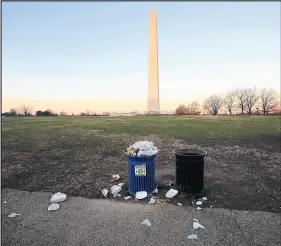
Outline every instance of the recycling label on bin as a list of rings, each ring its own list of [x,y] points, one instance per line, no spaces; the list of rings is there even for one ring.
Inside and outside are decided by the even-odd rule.
[[[142,164],[144,165],[136,165],[135,168],[135,176],[146,176],[146,165]]]

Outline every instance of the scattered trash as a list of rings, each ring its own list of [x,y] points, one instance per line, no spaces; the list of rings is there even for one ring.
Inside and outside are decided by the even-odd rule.
[[[188,236],[187,239],[198,239],[198,235],[194,234],[192,234]]]
[[[118,185],[113,185],[111,188],[111,192],[114,198],[115,197],[119,194],[118,193],[122,190],[122,187]]]
[[[133,198],[131,196],[127,196],[126,195],[125,200],[129,200]]]
[[[140,192],[136,192],[135,197],[135,198],[139,200],[142,199],[146,198],[148,194],[147,193],[146,191],[138,191]]]
[[[199,211],[203,209],[200,207],[195,208]]]
[[[213,208],[215,206],[211,205],[210,208]]]
[[[120,183],[117,185],[122,187],[124,184],[125,183]]]
[[[182,206],[182,203],[177,203],[177,205]]]
[[[115,181],[120,179],[120,176],[118,175],[112,175],[113,180]]]
[[[52,196],[50,200],[51,203],[55,203],[64,201],[65,199],[66,201],[66,194],[59,192],[58,192],[53,195]]]
[[[203,204],[202,201],[197,201],[196,204],[197,205],[199,206]]]
[[[203,225],[202,227],[201,223],[200,225],[199,222],[194,221],[193,224],[193,228],[196,229],[201,228],[205,229]]]
[[[14,213],[10,213],[12,214],[8,215],[9,218],[13,218],[20,215],[21,214]]]
[[[203,201],[207,201],[207,197],[203,197],[202,199]]]
[[[154,145],[154,143],[149,141],[139,141],[135,143],[128,148],[126,149],[125,154],[129,156],[140,156],[138,157],[147,156],[151,156],[155,155],[160,151]]]
[[[158,191],[158,186],[156,186],[156,187],[152,193],[155,194],[156,194],[160,191]]]
[[[194,218],[193,221],[195,222],[199,222],[199,220]]]
[[[61,205],[57,203],[53,203],[48,207],[48,211],[53,211],[57,210],[60,206]]]
[[[102,191],[102,195],[105,197],[109,196],[108,195],[109,190],[107,189],[103,189]]]
[[[6,201],[2,202],[5,204],[8,202]]]
[[[249,212],[245,211],[243,212],[247,213]]]
[[[152,196],[150,200],[148,203],[149,204],[155,204],[156,202],[154,198]]]
[[[147,226],[151,227],[152,224],[151,223],[148,219],[146,219],[140,224],[144,225],[148,225]]]
[[[165,196],[168,198],[172,199],[174,197],[178,194],[178,191],[174,189],[170,189],[166,194]]]
[[[191,201],[193,208],[194,206],[194,201],[192,199],[192,203]]]

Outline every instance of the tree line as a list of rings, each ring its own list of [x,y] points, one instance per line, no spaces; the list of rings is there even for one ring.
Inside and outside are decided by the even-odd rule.
[[[23,116],[28,117],[37,116],[75,116],[73,113],[70,115],[67,114],[66,112],[62,111],[60,113],[56,113],[50,109],[43,110],[39,110],[35,112],[35,115],[32,114],[32,110],[31,107],[24,105],[23,105],[18,108],[11,108],[9,112],[6,112],[2,113],[2,116],[9,117]],[[96,112],[91,112],[88,110],[80,113],[79,116],[100,116],[100,115],[95,113]],[[107,112],[105,112],[101,115],[109,115],[111,113]]]
[[[250,115],[255,114],[261,115],[276,114],[280,114],[280,97],[277,92],[272,89],[266,89],[258,90],[255,88],[247,88],[245,89],[238,89],[227,92],[224,96],[217,95],[213,95],[209,97],[204,101],[202,107],[196,100],[187,105],[182,104],[177,107],[175,111],[175,115],[200,115],[203,109],[208,113],[207,114],[213,115],[217,115],[221,109],[225,109],[231,116],[233,112],[237,112],[242,115],[246,114]],[[7,117],[24,116],[28,117],[33,116],[32,110],[29,106],[23,105],[18,108],[13,108],[8,112],[1,113],[3,114],[1,115]],[[68,114],[63,111],[58,114],[49,109],[44,110],[40,110],[36,111],[35,116],[68,116]],[[100,116],[111,115],[108,111],[100,115],[88,110],[79,114],[81,116]]]
[[[228,114],[232,115],[234,111],[239,112],[238,114],[244,115],[245,114],[251,115],[255,114],[260,115],[260,114],[265,115],[276,113],[276,114],[280,114],[280,99],[277,92],[272,89],[266,89],[258,90],[255,88],[247,88],[243,89],[237,89],[229,92],[224,96],[217,95],[213,95],[207,98],[204,102],[201,108],[198,102],[194,101],[186,107],[183,103],[175,110],[175,114],[180,115],[192,115],[201,114],[202,109],[207,111],[211,115],[217,115],[221,109],[227,110]]]

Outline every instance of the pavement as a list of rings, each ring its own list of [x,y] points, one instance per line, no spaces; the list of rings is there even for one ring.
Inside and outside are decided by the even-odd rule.
[[[241,246],[246,245],[274,246],[281,245],[281,214],[253,211],[240,211],[211,208],[207,208],[202,211],[198,211],[192,207],[163,204],[145,205],[130,201],[118,202],[107,199],[89,199],[77,197],[68,197],[57,211],[48,211],[49,201],[52,194],[43,192],[29,192],[7,189],[2,189],[2,245],[29,245],[63,245],[67,246],[78,245],[104,245],[108,246],[113,245],[144,246],[169,245],[221,245],[225,246],[237,245]],[[206,229],[194,230],[191,223],[195,217]],[[152,224],[151,228],[140,224],[142,221],[147,218]],[[199,240],[190,240],[186,238],[191,234],[199,234]],[[10,219],[8,215],[13,212],[21,215]]]

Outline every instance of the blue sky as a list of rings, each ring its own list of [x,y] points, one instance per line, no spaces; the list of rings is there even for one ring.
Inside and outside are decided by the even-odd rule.
[[[65,2],[10,3],[4,2],[2,6],[3,98],[3,108],[8,109],[26,101],[36,110],[39,105],[46,108],[48,104],[56,110],[79,111],[89,108],[98,111],[108,110],[112,111],[145,110],[147,97],[148,47],[148,16],[150,9],[154,6],[157,15],[158,33],[160,100],[160,110],[169,110],[176,107],[178,103],[187,103],[192,100],[200,101],[214,93],[222,94],[229,90],[241,87],[268,87],[280,91],[280,3],[267,2],[217,2],[200,2],[196,3],[188,2],[137,3]]]

